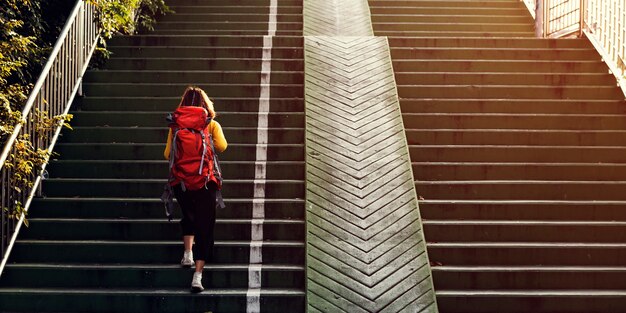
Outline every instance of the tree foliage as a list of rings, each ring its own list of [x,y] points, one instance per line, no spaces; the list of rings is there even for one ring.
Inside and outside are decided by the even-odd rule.
[[[72,8],[76,5],[76,0],[59,0],[49,1],[27,0],[0,0],[0,148],[4,146],[18,124],[24,121],[21,112],[31,90]],[[151,30],[155,22],[155,16],[171,12],[162,0],[82,0],[95,6],[97,13],[97,20],[100,30],[100,39],[97,57],[102,60],[110,55],[106,49],[106,41],[116,34],[132,34],[143,29]],[[13,151],[3,166],[12,171],[10,186],[16,193],[15,199],[11,199],[12,207],[2,209],[9,212],[9,216],[19,218],[23,212],[23,205],[18,199],[20,194],[30,191],[33,185],[34,179],[51,155],[50,151],[35,148],[31,141],[35,140],[27,135],[21,135],[16,140]],[[48,137],[60,125],[67,127],[72,115],[49,116],[48,112],[36,110],[28,116],[36,126],[35,134],[40,138]]]

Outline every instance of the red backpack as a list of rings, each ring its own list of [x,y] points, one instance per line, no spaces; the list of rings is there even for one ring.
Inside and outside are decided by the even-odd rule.
[[[170,154],[169,163],[170,175],[169,184],[173,186],[180,183],[183,190],[198,190],[206,185],[209,181],[213,181],[218,185],[218,190],[221,189],[222,179],[218,161],[214,148],[212,134],[207,128],[212,119],[208,116],[208,112],[203,107],[189,106],[180,107],[167,117],[172,134],[171,150]]]
[[[166,215],[170,221],[172,220],[174,207],[172,186],[180,183],[183,191],[190,190],[198,190],[204,187],[210,181],[217,183],[216,206],[220,208],[225,207],[221,193],[222,177],[218,158],[215,152],[212,135],[208,128],[212,119],[204,108],[192,106],[183,106],[167,116],[167,119],[172,135],[171,147],[169,161],[169,180],[160,199],[165,203]]]

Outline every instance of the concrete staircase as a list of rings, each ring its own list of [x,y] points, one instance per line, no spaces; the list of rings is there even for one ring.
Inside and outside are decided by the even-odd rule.
[[[251,235],[253,225],[263,224],[260,302],[262,312],[296,312],[304,310],[304,141],[302,37],[288,37],[302,32],[301,1],[279,1],[277,31],[273,41],[265,198],[254,198],[257,138],[263,35],[267,35],[269,7],[268,1],[171,0],[166,2],[178,13],[162,17],[155,32],[138,36],[114,38],[109,45],[114,54],[103,70],[88,71],[84,86],[85,97],[78,99],[72,109],[74,131],[65,131],[57,149],[61,156],[49,166],[50,178],[43,183],[44,198],[36,199],[30,213],[30,227],[21,232],[0,282],[0,312],[245,312],[248,302]],[[217,212],[215,262],[206,266],[204,282],[208,290],[198,296],[188,292],[192,271],[178,266],[183,251],[178,222],[167,222],[159,197],[168,172],[162,155],[167,132],[164,115],[175,108],[185,87],[191,84],[199,85],[212,97],[229,144],[228,149],[221,157],[225,181],[223,190],[227,208]],[[264,219],[252,218],[253,201],[265,200]]]
[[[391,51],[418,193],[423,198],[420,202],[440,312],[622,312],[626,306],[626,262],[624,257],[626,216],[626,104],[607,67],[587,39],[532,39],[532,20],[522,2],[513,0],[469,1],[380,1],[369,1],[376,34],[390,36]]]

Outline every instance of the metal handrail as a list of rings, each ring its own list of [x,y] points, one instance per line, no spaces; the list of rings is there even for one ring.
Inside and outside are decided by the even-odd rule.
[[[95,18],[96,14],[94,6],[82,0],[78,0],[67,20],[65,25],[22,111],[22,121],[14,128],[13,132],[5,144],[0,155],[0,208],[10,208],[17,201],[23,203],[24,210],[28,209],[41,181],[41,174],[45,169],[45,165],[32,176],[33,186],[31,190],[27,190],[17,193],[10,184],[11,170],[4,165],[10,154],[15,152],[15,144],[20,135],[28,135],[35,149],[45,149],[52,151],[63,125],[59,125],[52,135],[43,138],[37,134],[36,125],[31,119],[36,109],[47,112],[52,116],[67,114],[74,98],[80,88],[84,74],[97,43],[99,32]],[[0,252],[2,259],[0,266],[1,275],[9,255],[25,216],[23,215],[16,221],[8,216],[8,212],[1,210],[0,215],[0,229],[1,233]]]
[[[533,17],[541,16],[542,20],[538,19],[541,29],[538,33],[542,33],[541,37],[557,38],[571,35],[586,36],[600,54],[610,70],[615,76],[618,84],[626,96],[626,4],[622,1],[589,0],[520,0],[525,3]],[[538,2],[542,4],[542,10],[537,14],[536,10]]]

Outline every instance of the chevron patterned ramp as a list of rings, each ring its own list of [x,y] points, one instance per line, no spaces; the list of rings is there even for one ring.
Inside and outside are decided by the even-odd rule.
[[[305,78],[307,173],[307,264],[308,312],[437,312],[435,297],[413,181],[408,151],[386,37],[305,37]]]
[[[369,7],[367,0],[305,0],[303,7],[303,36],[374,36]]]

